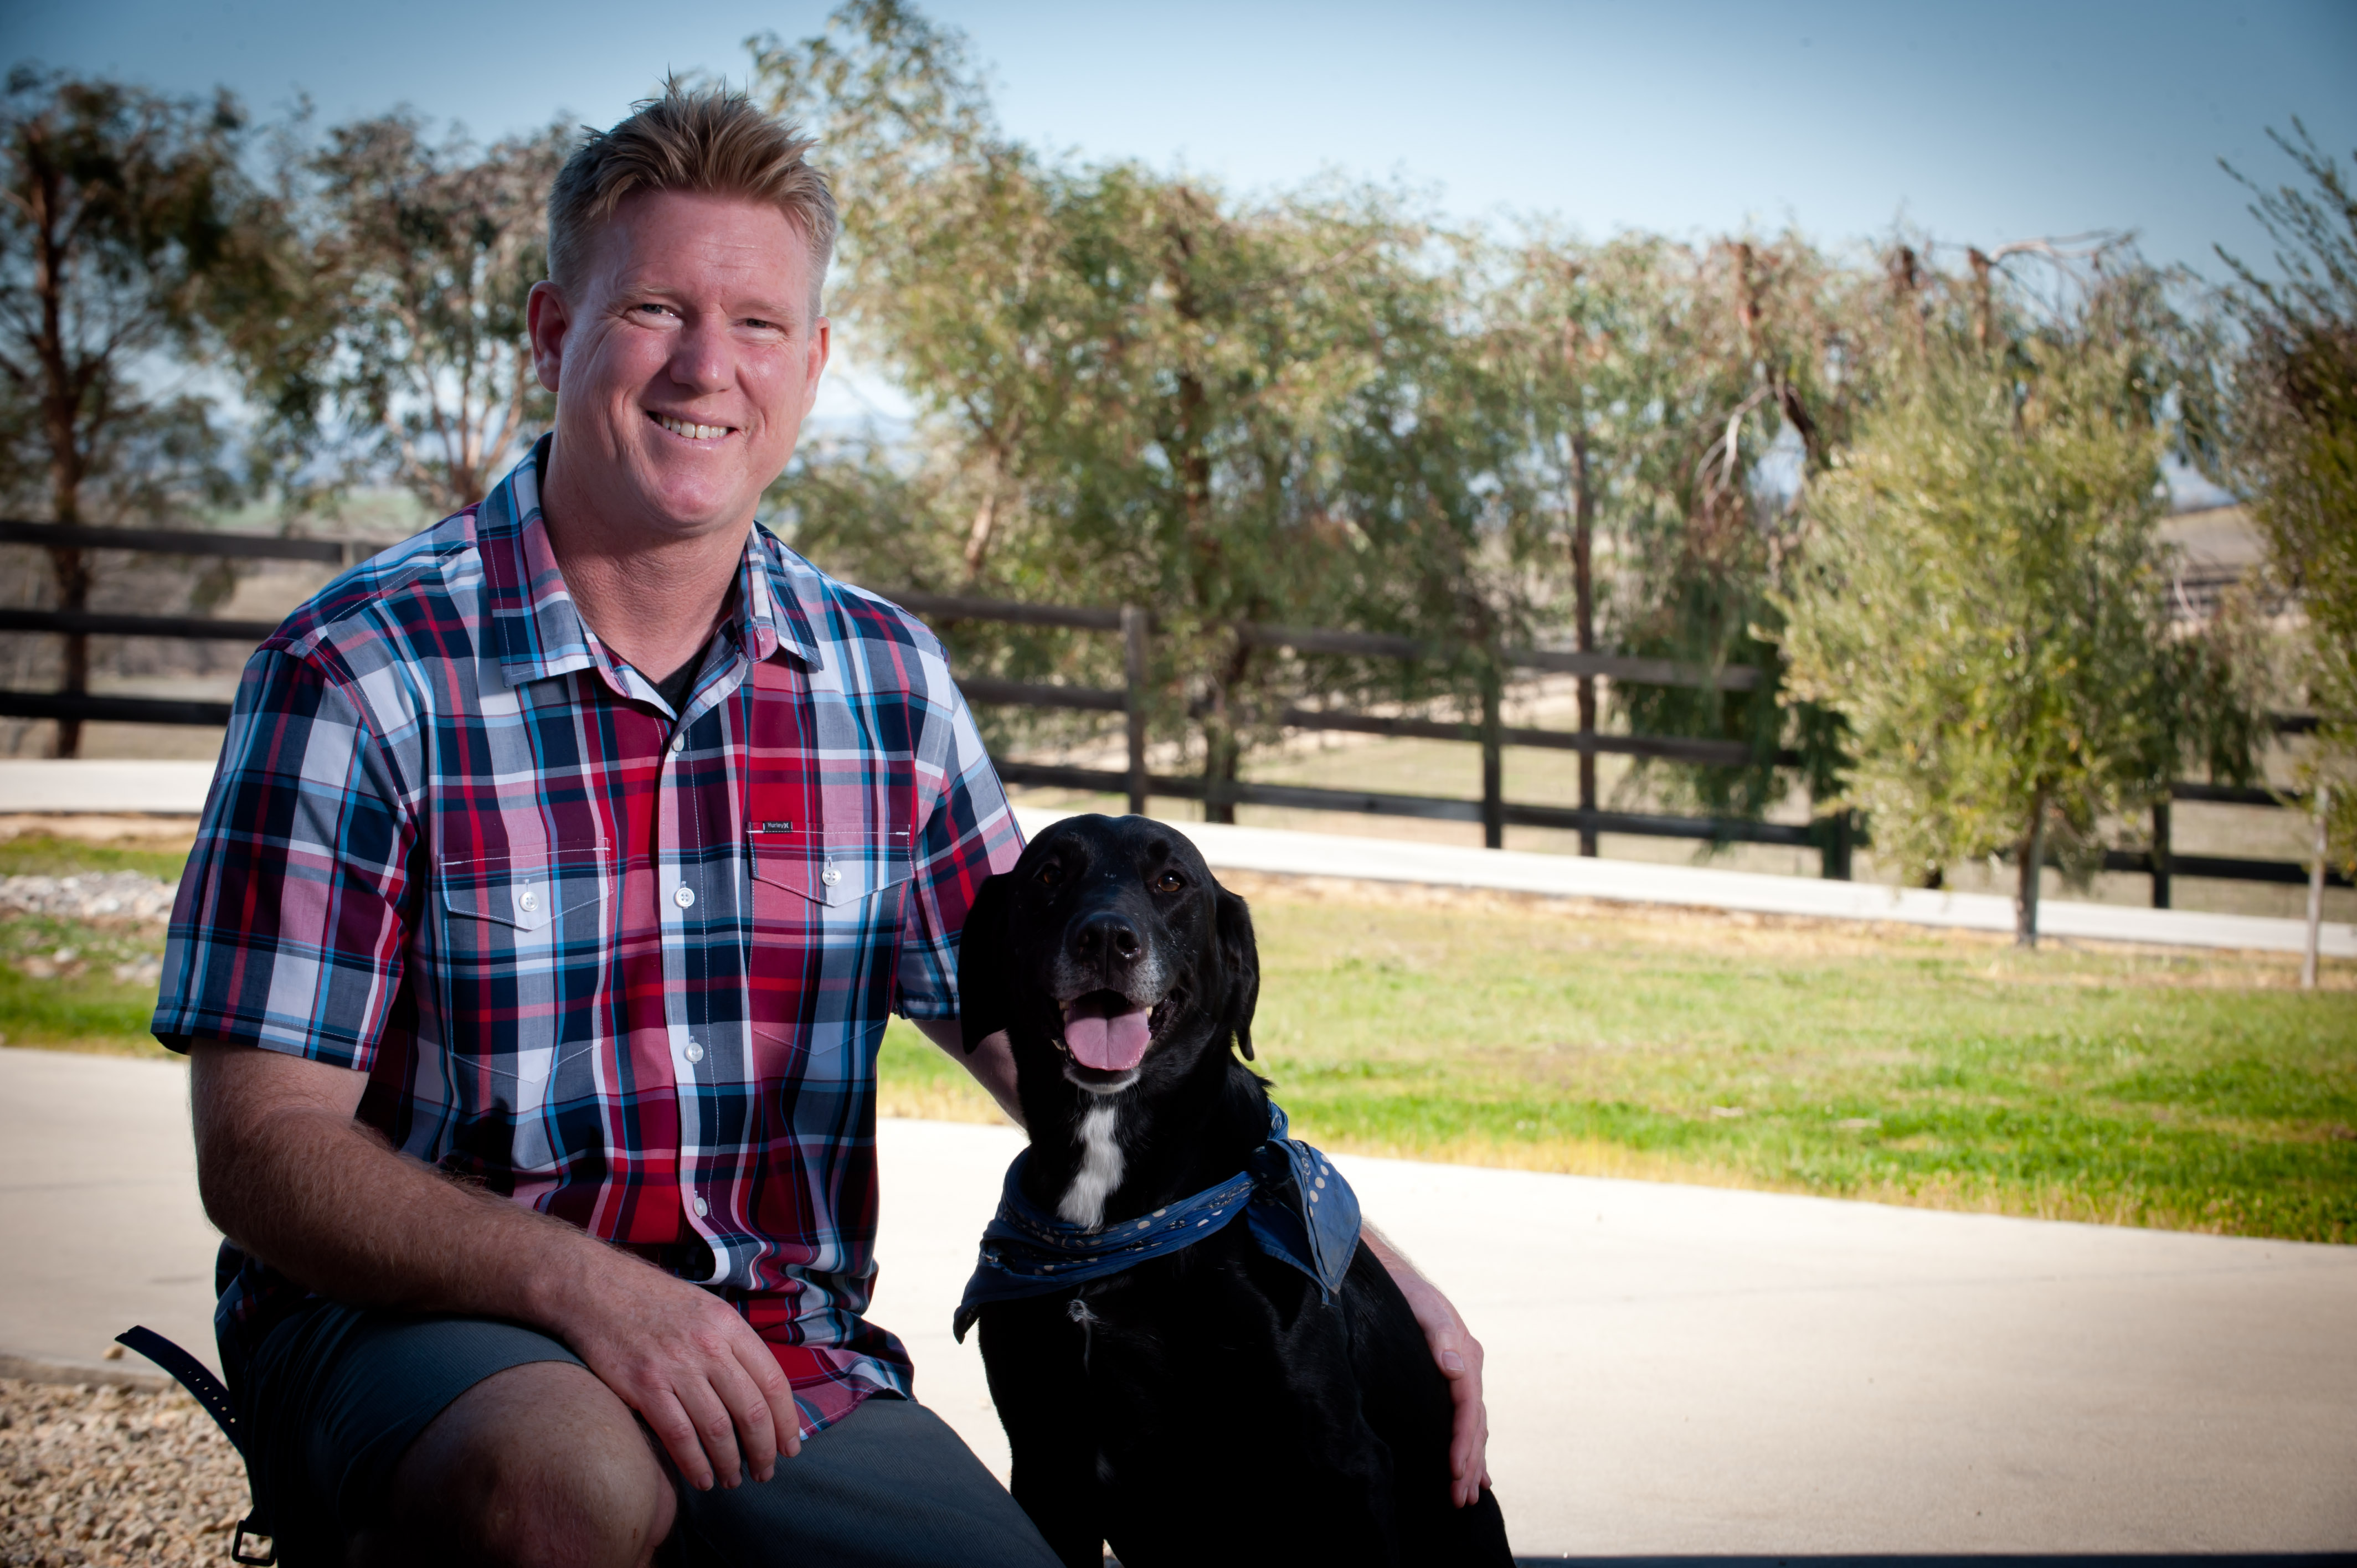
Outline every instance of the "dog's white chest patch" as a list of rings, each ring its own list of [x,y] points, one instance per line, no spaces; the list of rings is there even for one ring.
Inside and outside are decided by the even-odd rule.
[[[1092,1230],[1102,1225],[1105,1203],[1123,1177],[1125,1163],[1115,1134],[1118,1112],[1113,1105],[1097,1105],[1084,1112],[1074,1132],[1082,1157],[1074,1176],[1059,1203],[1057,1212],[1065,1221]]]

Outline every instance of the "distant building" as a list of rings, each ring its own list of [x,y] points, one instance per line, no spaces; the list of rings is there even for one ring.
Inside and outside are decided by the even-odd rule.
[[[2257,579],[2266,556],[2265,542],[2241,505],[2226,505],[2179,511],[2161,524],[2161,535],[2183,552],[2175,583],[2173,617],[2181,621],[2205,621],[2214,615],[2224,593],[2234,585]],[[2271,614],[2282,612],[2282,605],[2271,602],[2266,607]]]

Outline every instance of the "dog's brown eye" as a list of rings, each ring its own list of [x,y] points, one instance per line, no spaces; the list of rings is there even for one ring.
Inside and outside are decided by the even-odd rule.
[[[1062,881],[1062,869],[1059,864],[1051,861],[1044,865],[1038,874],[1037,880],[1041,886],[1053,886]]]
[[[1157,891],[1168,893],[1178,891],[1187,886],[1186,879],[1174,870],[1165,870],[1156,880],[1154,886]]]

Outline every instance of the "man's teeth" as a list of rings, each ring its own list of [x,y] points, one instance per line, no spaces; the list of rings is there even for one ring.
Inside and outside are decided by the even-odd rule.
[[[653,415],[662,426],[672,433],[693,439],[716,439],[727,434],[729,427],[723,425],[709,425],[692,423],[660,414]]]

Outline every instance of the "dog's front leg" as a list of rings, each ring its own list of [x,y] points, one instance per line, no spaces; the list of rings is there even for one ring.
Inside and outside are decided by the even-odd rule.
[[[1010,1491],[1067,1568],[1100,1568],[1106,1534],[1103,1490],[1095,1474],[1095,1449],[1078,1422],[1050,1418],[1036,1423],[1027,1422],[1019,1432],[1014,1420],[1006,1422],[1013,1458]]]
[[[980,1321],[981,1344],[992,1395],[1009,1439],[1012,1459],[1011,1492],[1067,1568],[1099,1568],[1105,1537],[1104,1498],[1086,1384],[1084,1333],[1069,1316],[1064,1299],[1049,1297],[985,1307]]]

